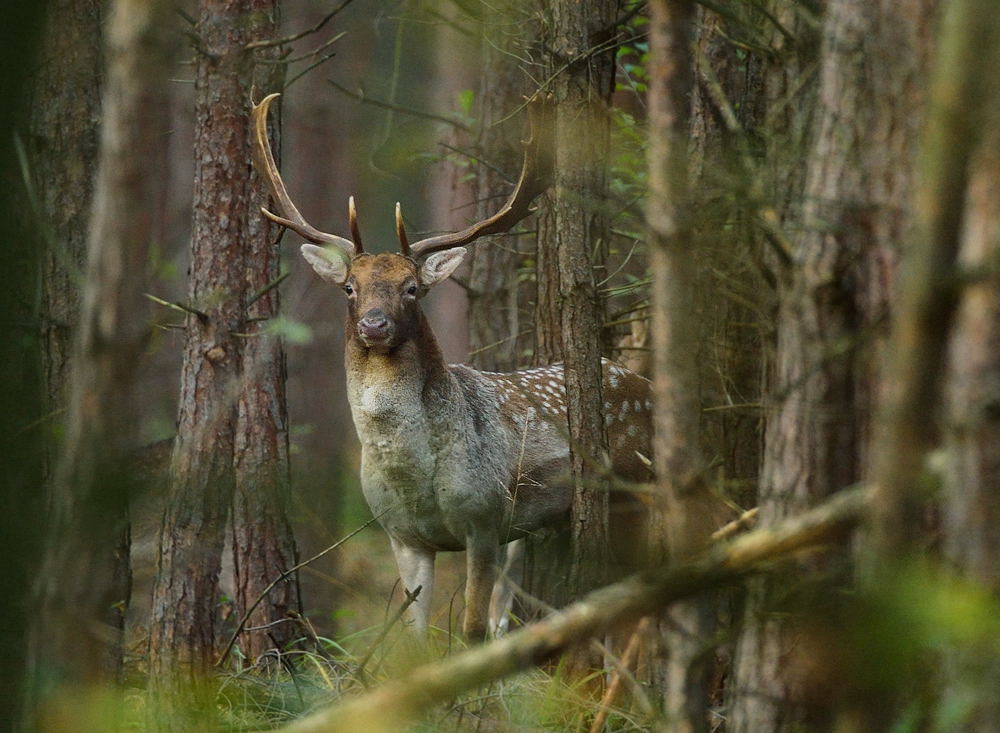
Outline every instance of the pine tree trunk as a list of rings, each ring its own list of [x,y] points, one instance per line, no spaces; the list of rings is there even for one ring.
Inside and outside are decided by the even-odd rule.
[[[280,336],[266,333],[267,320],[260,320],[245,330],[250,334],[241,345],[241,391],[238,399],[234,449],[235,488],[232,521],[237,610],[242,614],[255,603],[265,588],[276,578],[297,563],[298,555],[290,523],[289,444],[286,391],[286,358]],[[251,213],[246,225],[244,291],[246,319],[266,319],[278,316],[280,295],[276,287],[257,297],[280,276],[279,242],[266,218]],[[258,659],[267,649],[283,649],[303,631],[288,618],[288,611],[300,609],[297,575],[273,588],[248,619],[247,626],[263,629],[246,633],[242,652],[250,659]],[[273,34],[277,25],[259,32]]]
[[[761,525],[765,526],[799,512],[864,477],[865,450],[877,388],[875,379],[898,247],[909,220],[912,163],[922,110],[927,28],[933,17],[931,2],[873,4],[856,0],[843,0],[829,4],[824,22],[819,92],[800,215],[792,201],[790,222],[802,221],[792,247],[790,268],[780,273],[777,346],[766,416],[765,447],[759,499]],[[806,722],[806,710],[801,706],[803,680],[795,663],[797,643],[794,625],[786,619],[791,608],[773,605],[779,589],[789,589],[787,578],[751,585],[730,688],[731,730],[760,732],[792,730]],[[812,724],[824,725],[831,711],[815,710]]]
[[[551,74],[549,90],[553,104],[553,191],[550,209],[539,217],[538,256],[536,262],[536,360],[564,362],[570,456],[574,493],[569,532],[572,551],[567,588],[572,598],[606,581],[609,558],[609,493],[594,484],[599,474],[591,465],[592,460],[607,466],[607,439],[603,422],[602,357],[604,308],[598,285],[603,278],[609,231],[605,211],[610,121],[608,109],[614,81],[615,23],[621,5],[615,0],[596,0],[585,3],[557,0],[550,5],[545,38],[547,74]],[[589,650],[581,648],[570,663],[579,674],[598,663]]]
[[[227,518],[233,502],[237,552],[253,545],[253,554],[239,553],[241,594],[249,598],[265,576],[294,559],[294,549],[286,541],[264,550],[274,531],[285,537],[287,526],[274,514],[248,521],[247,512],[282,510],[287,483],[282,351],[269,336],[253,336],[262,342],[246,349],[246,335],[263,327],[250,316],[271,314],[277,303],[272,294],[250,302],[276,271],[275,230],[258,212],[266,202],[265,188],[252,171],[249,114],[252,88],[258,98],[269,90],[266,75],[256,78],[255,55],[244,48],[249,42],[273,38],[276,26],[274,0],[201,0],[198,26],[199,40],[196,75],[195,181],[188,302],[199,312],[188,316],[176,439],[172,460],[169,496],[161,533],[159,569],[154,589],[150,637],[150,680],[152,689],[168,704],[175,694],[201,682],[213,662],[218,630],[218,577]],[[284,587],[272,601],[278,607],[257,618],[272,620],[288,597]],[[196,701],[209,711],[210,699]]]

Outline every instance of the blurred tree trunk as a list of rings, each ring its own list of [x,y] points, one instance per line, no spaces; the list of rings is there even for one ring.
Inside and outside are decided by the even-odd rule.
[[[571,515],[572,560],[568,575],[570,594],[576,596],[606,581],[609,568],[609,493],[596,485],[599,475],[590,462],[607,465],[608,449],[603,417],[602,357],[604,308],[598,285],[603,278],[609,233],[606,211],[610,118],[608,110],[615,77],[616,25],[621,4],[616,0],[593,0],[586,2],[556,0],[550,4],[544,42],[547,53],[546,72],[552,74],[549,89],[553,101],[554,185],[550,211],[540,219],[538,244],[536,316],[537,358],[548,360],[563,357],[574,496]],[[589,648],[581,648],[570,664],[580,673],[595,664]],[[552,335],[559,334],[559,354]]]
[[[1000,483],[1000,296],[997,264],[1000,260],[1000,196],[996,195],[1000,172],[1000,116],[994,96],[993,121],[986,126],[987,135],[972,165],[959,267],[971,274],[979,273],[977,281],[966,284],[958,308],[949,357],[947,431],[950,470],[945,474],[944,541],[946,553],[963,575],[994,593],[1000,592],[1000,496],[996,490]],[[959,698],[979,701],[971,713],[972,731],[997,731],[1000,724],[1000,702],[996,695],[1000,678],[995,659],[985,662],[975,650],[955,654],[950,668],[952,690],[968,691]]]
[[[800,229],[793,242],[788,268],[779,272],[779,304],[776,354],[769,399],[759,502],[763,527],[799,512],[865,476],[865,451],[877,389],[877,371],[898,249],[909,222],[915,140],[922,115],[929,26],[934,17],[932,0],[876,4],[855,0],[839,0],[828,5],[824,21],[819,93],[801,207],[790,197],[788,221]],[[805,679],[796,661],[797,637],[787,615],[795,603],[786,578],[752,584],[737,650],[730,695],[732,731],[763,732],[797,729],[809,718],[802,704]],[[830,710],[815,709],[811,724],[828,725]],[[800,128],[792,121],[786,129]]]
[[[914,209],[915,226],[902,265],[898,305],[886,375],[886,396],[875,438],[873,553],[869,582],[877,588],[897,576],[900,566],[919,554],[925,541],[921,519],[926,509],[927,456],[939,443],[938,427],[943,423],[947,453],[942,504],[944,551],[959,574],[994,597],[1000,586],[1000,534],[997,523],[1000,518],[1000,418],[1000,281],[997,266],[1000,261],[1000,83],[995,72],[1000,59],[1000,25],[991,2],[965,0],[945,5],[920,159]],[[951,705],[961,709],[951,726],[966,731],[998,731],[1000,708],[996,692],[1000,677],[995,653],[980,641],[981,625],[970,640],[960,635],[944,652],[942,710]],[[871,704],[857,730],[872,730],[886,719],[886,702]]]
[[[652,516],[653,561],[685,561],[706,545],[713,530],[700,444],[699,359],[696,251],[689,218],[688,155],[694,70],[695,3],[684,0],[658,0],[650,5],[649,124],[649,200],[647,205],[653,304],[655,462],[659,503]],[[660,646],[655,675],[664,701],[664,715],[674,730],[695,732],[708,730],[710,655],[704,647],[713,627],[714,607],[710,597],[678,603],[668,610],[660,626]]]
[[[101,43],[102,3],[97,0],[60,0],[49,4],[36,73],[33,78],[29,144],[31,182],[38,209],[35,213],[46,240],[41,279],[43,294],[42,330],[47,413],[65,408],[64,394],[69,382],[69,359],[79,315],[88,226],[98,154],[98,124],[101,100],[102,54]]]
[[[479,90],[481,131],[478,146],[482,160],[476,168],[476,219],[481,220],[495,213],[507,198],[516,184],[521,159],[523,128],[521,115],[505,120],[533,90],[518,61],[526,41],[524,33],[526,11],[522,3],[511,0],[494,5],[481,26],[483,63]],[[488,238],[472,249],[470,264],[468,298],[470,363],[477,368],[495,371],[512,371],[521,365],[520,338],[519,272],[524,258],[517,247],[523,240],[519,236],[501,235]]]
[[[271,336],[257,335],[265,325],[251,317],[272,315],[278,303],[274,293],[258,295],[277,272],[276,230],[260,216],[259,208],[266,203],[265,187],[250,168],[251,146],[249,111],[252,88],[258,98],[269,92],[273,64],[259,74],[255,53],[245,48],[249,42],[272,39],[276,29],[274,0],[201,0],[197,32],[196,107],[194,204],[188,301],[195,310],[188,317],[176,440],[172,460],[169,496],[161,533],[159,569],[154,589],[150,641],[150,685],[167,705],[175,694],[201,682],[213,661],[218,629],[218,576],[228,511],[232,504],[240,592],[246,602],[262,582],[293,563],[294,551],[283,512],[287,503],[287,422],[284,415],[283,354]],[[257,621],[274,621],[297,594],[291,584],[270,597]],[[276,626],[268,630],[281,636],[291,631]],[[197,703],[211,709],[209,699]]]
[[[163,30],[169,14],[168,4],[120,0],[111,5],[106,42],[107,76],[95,197],[87,239],[87,262],[67,400],[67,432],[54,475],[48,542],[39,578],[39,611],[31,641],[35,671],[49,677],[49,684],[80,685],[113,678],[120,664],[122,609],[128,600],[127,558],[113,558],[120,533],[127,531],[126,508],[131,479],[124,461],[132,445],[138,400],[133,388],[136,366],[141,356],[149,329],[142,294],[158,173],[148,166],[158,140],[156,93],[167,64]]]
[[[5,437],[4,449],[0,453],[0,551],[5,560],[0,566],[0,585],[7,590],[0,610],[0,684],[0,720],[12,721],[14,728],[22,718],[23,694],[28,678],[25,668],[29,619],[37,614],[29,594],[37,572],[45,507],[38,490],[42,482],[43,441],[40,430],[31,428],[44,413],[42,361],[37,304],[37,284],[45,242],[37,222],[26,216],[23,190],[19,186],[9,185],[0,190],[0,219],[5,223],[6,244],[0,266],[4,287],[0,289],[0,327],[6,337],[0,341],[0,431]],[[5,7],[5,21],[0,31],[0,95],[6,101],[0,108],[0,169],[12,182],[20,179],[16,146],[17,132],[29,123],[30,77],[25,72],[26,60],[35,58],[44,26],[44,8],[38,3],[17,3]]]

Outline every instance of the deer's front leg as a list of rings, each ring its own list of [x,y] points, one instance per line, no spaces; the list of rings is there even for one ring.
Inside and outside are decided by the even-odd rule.
[[[467,554],[467,576],[465,592],[465,614],[462,633],[471,640],[481,641],[485,638],[489,617],[490,598],[497,573],[498,541],[494,533],[468,535],[466,540]]]
[[[403,544],[390,536],[391,547],[398,567],[403,585],[408,591],[413,592],[419,587],[420,591],[415,602],[408,609],[415,630],[422,635],[427,633],[433,586],[435,553],[421,548],[414,548]]]

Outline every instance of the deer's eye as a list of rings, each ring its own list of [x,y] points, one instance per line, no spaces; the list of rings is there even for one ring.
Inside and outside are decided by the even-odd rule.
[[[353,287],[349,284],[345,284],[343,287],[344,292],[349,296],[353,294],[355,292],[354,291]]]
[[[416,284],[412,284],[407,288],[406,293],[411,296],[416,295],[418,289]]]

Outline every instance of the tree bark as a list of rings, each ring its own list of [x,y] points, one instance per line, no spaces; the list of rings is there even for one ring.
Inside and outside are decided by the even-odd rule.
[[[86,253],[87,223],[91,210],[98,154],[100,104],[103,63],[101,47],[102,4],[96,0],[61,0],[49,4],[37,71],[32,81],[33,93],[29,131],[31,179],[40,224],[46,240],[41,281],[44,290],[42,332],[47,413],[64,409],[66,388],[69,383],[69,360],[79,316]]]
[[[614,80],[615,22],[619,7],[617,0],[602,0],[586,4],[560,0],[551,5],[551,36],[548,41],[553,53],[553,72],[568,64],[567,69],[556,75],[551,86],[555,105],[554,197],[552,203],[553,241],[538,244],[552,254],[558,278],[558,309],[565,374],[574,494],[572,514],[573,561],[570,572],[570,586],[574,595],[597,586],[606,577],[608,557],[608,492],[591,486],[595,474],[588,461],[607,462],[607,439],[604,431],[601,364],[603,305],[597,287],[607,246],[608,226],[601,204],[606,198],[606,170],[609,145],[609,117],[607,111]]]
[[[762,527],[802,510],[864,477],[865,453],[875,395],[879,347],[882,342],[897,249],[908,222],[916,134],[921,118],[928,27],[934,17],[932,2],[876,3],[842,0],[829,5],[824,22],[819,94],[800,215],[792,202],[790,221],[801,221],[791,252],[790,268],[779,275],[779,307],[775,370],[770,388],[759,502]],[[732,731],[782,731],[804,725],[808,712],[802,705],[803,679],[795,666],[796,628],[772,603],[783,581],[752,585],[737,650],[730,695]],[[830,710],[814,710],[816,726],[828,725]]]
[[[246,263],[242,298],[248,334],[241,344],[241,390],[238,398],[234,450],[235,488],[232,519],[237,608],[242,612],[253,605],[263,590],[276,578],[297,563],[298,554],[289,519],[291,497],[285,351],[280,337],[266,332],[266,320],[279,314],[279,290],[272,286],[280,274],[279,238],[268,221],[251,210],[245,226],[244,255]],[[275,648],[282,650],[303,632],[286,614],[300,607],[298,574],[271,590],[249,618],[248,627],[261,629],[247,632],[243,652],[251,660],[259,659],[265,651]],[[278,26],[273,18],[269,27],[260,27],[259,35],[273,35]],[[265,81],[267,88],[277,88],[280,78]],[[248,185],[253,190],[255,178]]]
[[[233,503],[241,592],[249,598],[265,575],[293,564],[294,550],[282,541],[267,549],[274,532],[286,537],[285,521],[273,514],[248,521],[248,512],[280,512],[287,485],[287,448],[283,409],[283,357],[272,336],[245,337],[261,328],[261,322],[248,320],[253,314],[270,315],[278,303],[272,293],[250,302],[276,270],[275,230],[258,212],[266,203],[266,189],[251,168],[250,91],[261,97],[269,88],[264,74],[257,78],[254,52],[246,50],[248,42],[273,38],[276,25],[274,0],[202,0],[199,13],[196,82],[195,180],[188,301],[196,311],[188,316],[176,437],[172,459],[168,504],[161,529],[159,569],[154,589],[150,636],[150,685],[159,702],[168,705],[179,692],[197,690],[213,660],[218,629],[218,577],[227,517]],[[288,597],[283,587],[278,597],[272,596],[261,619],[273,620]],[[210,713],[210,698],[195,699],[195,712]],[[261,341],[246,349],[247,339]]]
[[[650,5],[649,123],[649,200],[647,204],[653,308],[655,458],[658,494],[651,535],[654,559],[683,561],[707,545],[713,528],[700,445],[699,354],[696,251],[687,212],[689,208],[687,139],[690,131],[694,71],[692,60],[696,12],[694,2],[659,0]],[[661,645],[657,667],[666,720],[679,731],[708,731],[710,656],[704,647],[713,627],[714,608],[710,598],[700,598],[674,605],[661,625]]]
[[[34,666],[59,684],[69,687],[114,679],[120,659],[120,642],[108,642],[107,626],[112,628],[111,639],[121,633],[122,608],[128,601],[129,578],[115,574],[124,564],[114,557],[120,533],[127,531],[126,506],[131,482],[125,461],[132,442],[138,396],[134,391],[135,369],[145,346],[148,329],[142,292],[158,173],[148,168],[154,146],[158,144],[156,94],[166,62],[163,28],[169,13],[168,4],[120,0],[112,5],[106,42],[107,84],[102,107],[103,122],[93,210],[87,237],[87,259],[67,404],[67,433],[54,476],[48,542],[39,579],[39,613],[32,636]]]

